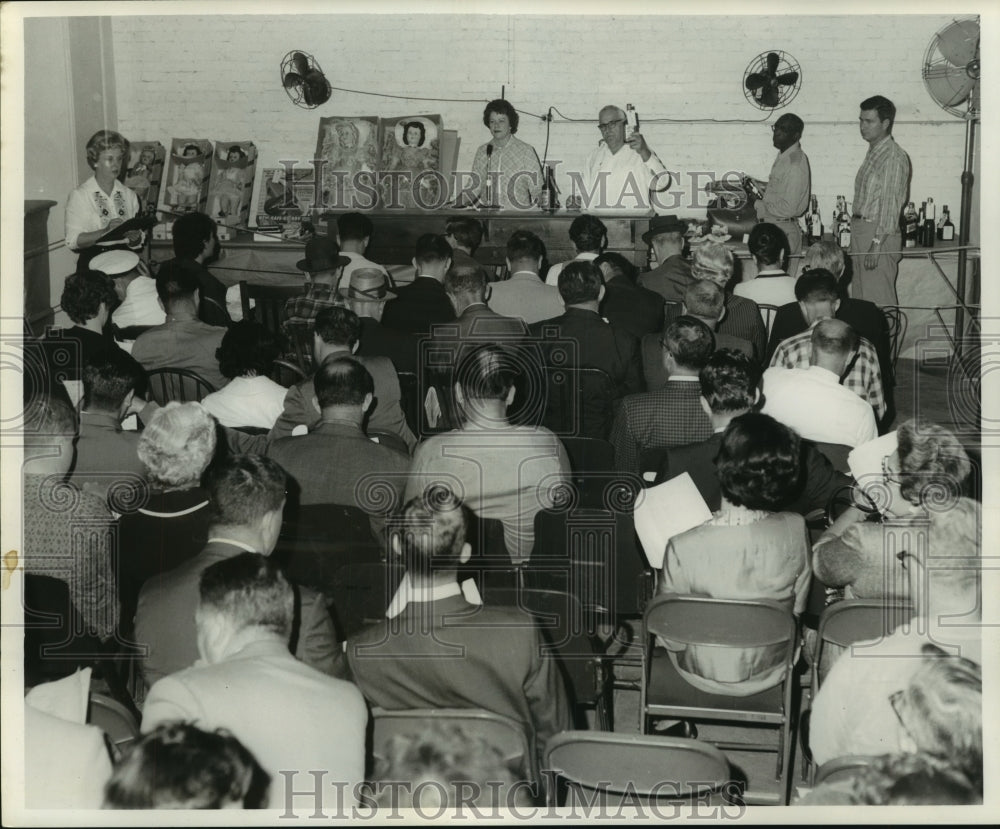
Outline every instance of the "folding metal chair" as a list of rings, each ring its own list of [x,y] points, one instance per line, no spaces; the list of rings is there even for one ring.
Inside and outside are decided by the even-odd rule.
[[[104,695],[92,691],[89,696],[87,722],[100,728],[104,732],[113,757],[117,761],[138,737],[140,733],[138,721],[131,711],[119,702]]]
[[[908,326],[908,318],[904,311],[898,306],[883,306],[881,310],[887,324],[890,346],[890,353],[893,372],[895,371],[902,345],[905,338]]]

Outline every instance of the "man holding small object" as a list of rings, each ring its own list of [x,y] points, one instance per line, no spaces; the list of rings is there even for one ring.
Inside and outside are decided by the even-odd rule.
[[[868,152],[856,176],[851,227],[851,255],[863,266],[855,267],[851,290],[852,297],[871,301],[881,307],[898,304],[895,283],[901,256],[901,238],[898,225],[900,213],[907,196],[910,167],[909,157],[897,144],[891,134],[896,111],[894,104],[884,96],[874,96],[861,102],[859,118],[861,137],[869,143]]]
[[[609,105],[600,110],[598,125],[602,139],[587,161],[583,172],[584,208],[627,209],[648,209],[651,205],[651,192],[663,192],[669,188],[672,180],[661,161],[651,150],[638,129],[638,122],[634,115],[635,125],[626,136],[627,117],[625,112],[617,106]]]
[[[809,162],[799,143],[804,127],[802,120],[791,112],[781,116],[772,127],[773,134],[772,143],[779,152],[772,166],[768,180],[764,182],[753,180],[764,196],[754,204],[759,221],[775,224],[785,233],[793,256],[802,251],[802,234],[797,220],[807,209],[811,190]],[[794,276],[793,269],[788,272]]]

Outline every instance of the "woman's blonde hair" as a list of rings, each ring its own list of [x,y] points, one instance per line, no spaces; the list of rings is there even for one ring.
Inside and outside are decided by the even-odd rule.
[[[143,431],[138,444],[138,456],[146,466],[152,483],[166,487],[182,489],[196,486],[213,456],[216,445],[216,430],[215,419],[198,403],[179,403],[174,401],[156,411]]]
[[[722,243],[706,242],[693,247],[692,256],[692,276],[696,279],[707,279],[724,288],[732,277],[734,270],[734,256],[731,250]]]

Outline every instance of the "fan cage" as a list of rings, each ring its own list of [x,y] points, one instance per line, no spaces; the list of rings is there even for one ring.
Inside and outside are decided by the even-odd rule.
[[[772,111],[787,106],[797,95],[801,87],[803,79],[803,72],[798,62],[793,56],[781,49],[769,49],[758,55],[750,61],[743,75],[742,88],[745,97],[750,104],[764,111]],[[777,104],[770,106],[762,103],[746,85],[747,80],[753,73],[767,73],[767,56],[772,53],[777,55],[779,59],[776,75],[781,75],[790,72],[798,72],[798,77],[795,83],[779,87],[779,99]]]
[[[281,85],[291,101],[297,106],[311,110],[321,106],[332,95],[332,88],[322,69],[312,54],[299,49],[295,49],[288,52],[281,61],[279,70],[280,74]],[[299,84],[292,88],[285,86],[285,79],[290,72],[298,72],[294,59],[295,54],[301,54],[306,58],[309,68],[317,71],[323,76],[323,80],[326,90],[326,94],[323,101],[312,104],[305,101],[303,85]]]
[[[981,105],[979,69],[979,17],[955,18],[935,33],[927,47],[922,65],[922,76],[927,92],[935,103],[945,111],[959,118],[968,119],[979,119],[981,112]],[[971,43],[972,28],[974,23],[976,45],[969,52],[971,59],[963,66],[951,61],[942,51],[941,44],[955,33],[966,33],[966,42]],[[951,43],[948,51],[953,50],[955,44]]]

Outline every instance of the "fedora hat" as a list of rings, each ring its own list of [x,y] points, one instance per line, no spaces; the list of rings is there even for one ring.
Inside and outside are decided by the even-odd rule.
[[[313,273],[332,270],[350,263],[351,259],[340,254],[339,246],[335,240],[327,236],[320,236],[310,239],[305,246],[305,258],[298,261],[295,266],[300,270]]]
[[[393,299],[397,296],[388,290],[387,278],[383,272],[376,268],[360,268],[351,272],[348,288],[342,287],[338,289],[339,295],[346,299],[371,300],[386,300]]]
[[[681,220],[675,215],[654,216],[650,221],[649,229],[642,234],[642,240],[648,244],[653,237],[662,233],[673,232],[686,232],[688,228],[687,223]]]

